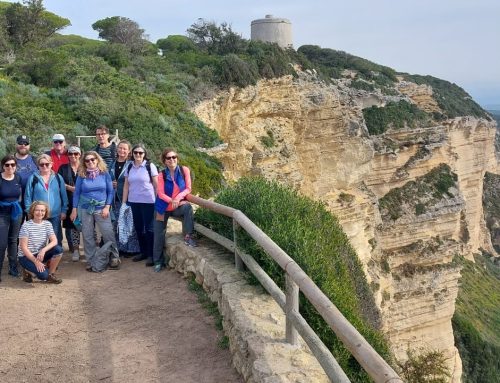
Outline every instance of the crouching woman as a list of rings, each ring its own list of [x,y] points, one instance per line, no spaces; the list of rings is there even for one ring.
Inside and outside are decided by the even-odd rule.
[[[19,234],[19,242],[18,259],[19,263],[23,268],[23,280],[27,282],[32,282],[32,272],[38,279],[57,284],[63,281],[56,276],[55,272],[63,254],[63,248],[58,243],[52,224],[48,219],[50,215],[49,207],[47,203],[42,201],[34,201],[31,205],[29,211],[28,219],[21,227]],[[50,261],[50,265],[46,264]]]

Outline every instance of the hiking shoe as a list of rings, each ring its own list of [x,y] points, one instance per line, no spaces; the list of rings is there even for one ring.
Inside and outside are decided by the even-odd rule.
[[[22,278],[24,282],[31,283],[33,282],[33,278],[31,274],[23,268],[22,271]]]
[[[58,284],[60,284],[62,281],[63,280],[55,276],[55,274],[49,274],[47,281],[47,283]]]
[[[80,258],[80,255],[79,250],[74,250],[74,252],[72,254],[72,261],[74,262],[78,262]]]
[[[196,247],[198,246],[197,243],[191,236],[187,235],[184,239],[185,246],[186,245],[192,247]]]

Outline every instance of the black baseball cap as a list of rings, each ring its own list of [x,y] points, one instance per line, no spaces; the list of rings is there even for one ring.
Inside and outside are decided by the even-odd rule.
[[[19,135],[16,140],[17,144],[26,143],[26,144],[30,144],[30,140],[28,136],[24,135]]]

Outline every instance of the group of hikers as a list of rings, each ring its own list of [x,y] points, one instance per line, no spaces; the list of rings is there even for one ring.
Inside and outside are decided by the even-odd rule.
[[[101,271],[120,268],[121,257],[131,257],[134,262],[146,261],[146,266],[152,266],[156,273],[167,267],[168,259],[164,253],[164,240],[167,221],[170,216],[181,218],[185,244],[194,247],[198,245],[193,237],[194,228],[193,211],[186,197],[191,191],[191,173],[188,167],[179,165],[179,156],[174,148],[167,148],[162,151],[161,162],[166,168],[160,172],[150,160],[145,146],[139,143],[133,146],[126,139],[117,143],[110,141],[109,128],[103,125],[96,129],[97,145],[91,150],[83,153],[80,147],[71,144],[67,148],[64,134],[54,134],[52,138],[52,149],[35,157],[30,152],[30,137],[20,134],[16,140],[16,153],[6,155],[1,159],[0,194],[0,282],[5,253],[9,263],[8,274],[16,278],[22,276],[23,281],[32,282],[34,277],[52,283],[61,283],[61,279],[55,274],[63,253],[63,228],[72,260],[76,262],[80,260],[80,238],[83,237],[84,261],[88,271]]]

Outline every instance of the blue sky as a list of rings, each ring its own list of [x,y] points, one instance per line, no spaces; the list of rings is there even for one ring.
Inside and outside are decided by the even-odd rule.
[[[71,20],[72,25],[62,32],[97,38],[97,34],[90,25],[100,19],[112,16],[124,16],[138,22],[154,43],[158,39],[173,34],[185,34],[187,28],[199,18],[219,22],[225,21],[231,24],[234,30],[247,39],[250,35],[250,22],[268,14],[289,19],[292,24],[295,49],[304,44],[313,44],[344,51],[405,72],[432,75],[455,83],[464,88],[481,105],[500,105],[500,0],[352,0],[348,1],[284,0],[221,1],[217,0],[173,1],[165,0],[44,0],[46,9]]]

